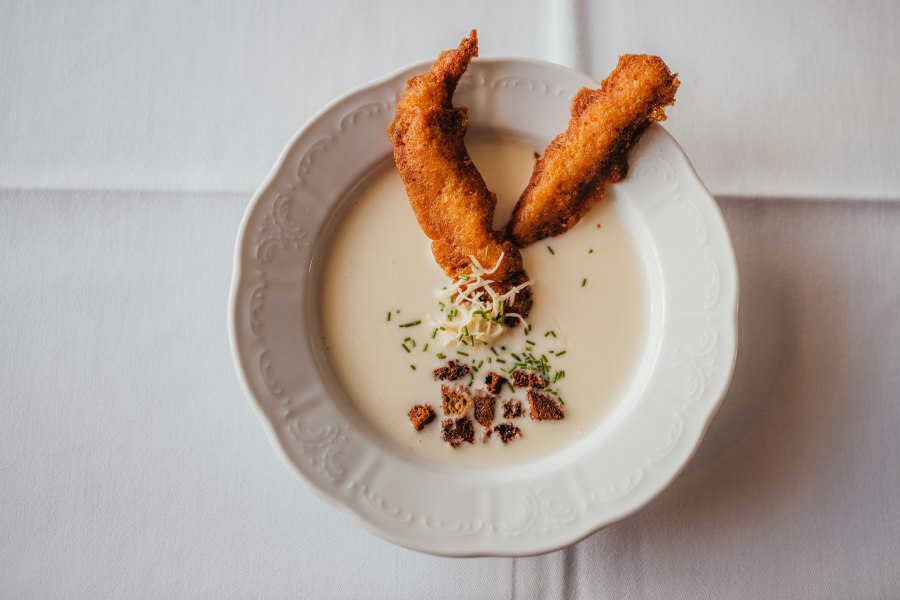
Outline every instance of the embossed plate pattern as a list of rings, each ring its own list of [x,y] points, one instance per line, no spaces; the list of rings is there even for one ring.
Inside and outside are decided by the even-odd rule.
[[[350,92],[323,109],[295,135],[249,205],[238,236],[229,323],[234,357],[241,382],[279,451],[299,475],[328,500],[345,509],[378,535],[407,547],[442,555],[528,555],[564,547],[637,510],[665,488],[688,462],[727,389],[736,355],[737,273],[731,243],[718,207],[694,172],[679,146],[661,126],[652,126],[630,156],[631,175],[614,188],[643,254],[651,290],[651,324],[646,349],[634,381],[611,415],[590,436],[569,448],[532,464],[489,470],[457,469],[395,453],[341,403],[318,341],[316,274],[331,212],[355,181],[391,152],[385,131],[407,78],[425,70],[429,63],[416,64]],[[542,147],[566,126],[571,98],[580,87],[598,85],[589,77],[553,64],[523,59],[479,59],[473,63],[456,92],[455,103],[469,107],[470,126],[514,134]]]

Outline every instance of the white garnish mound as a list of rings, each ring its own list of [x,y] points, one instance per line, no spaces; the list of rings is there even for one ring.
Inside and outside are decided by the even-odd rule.
[[[516,312],[505,312],[507,306],[513,306],[518,293],[533,283],[529,280],[501,294],[492,288],[493,280],[487,278],[497,270],[504,257],[502,253],[492,269],[485,269],[474,256],[470,256],[472,263],[471,273],[461,274],[449,285],[440,290],[437,294],[441,312],[437,318],[428,316],[444,332],[447,343],[472,346],[480,344],[488,345],[503,333],[507,327],[506,320],[510,318],[517,319],[524,323],[523,317]]]

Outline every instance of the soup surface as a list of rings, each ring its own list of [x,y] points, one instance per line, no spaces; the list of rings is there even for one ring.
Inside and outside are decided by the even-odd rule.
[[[529,334],[522,325],[508,330],[490,347],[459,346],[441,331],[434,331],[440,312],[436,292],[451,283],[433,260],[428,239],[419,228],[394,165],[388,162],[358,186],[338,225],[324,261],[320,315],[327,357],[343,389],[355,408],[382,434],[407,449],[432,459],[461,466],[496,466],[532,460],[561,449],[592,431],[624,394],[636,370],[646,342],[650,308],[644,264],[613,195],[596,205],[578,225],[563,235],[535,243],[521,252],[532,283],[534,305],[528,318]],[[562,400],[566,418],[558,421],[531,421],[523,389],[502,388],[494,424],[503,422],[501,402],[513,398],[522,401],[524,415],[511,421],[522,429],[521,437],[504,446],[496,433],[483,443],[481,426],[476,423],[475,443],[453,448],[441,439],[441,383],[434,380],[432,371],[452,359],[480,368],[470,376],[475,388],[483,388],[484,378],[491,369],[501,373],[526,352],[546,359],[551,387]],[[533,147],[505,138],[483,137],[466,140],[469,151],[490,189],[498,195],[494,227],[502,230],[518,197],[527,184],[535,160]],[[415,431],[406,414],[415,404],[430,404],[438,417],[421,431]]]

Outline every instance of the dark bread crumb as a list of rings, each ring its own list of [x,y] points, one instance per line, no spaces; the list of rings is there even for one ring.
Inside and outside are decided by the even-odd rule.
[[[494,396],[488,393],[481,391],[477,391],[474,395],[474,414],[476,421],[484,427],[489,429],[494,419],[495,414],[496,400]]]
[[[429,423],[434,420],[436,414],[431,405],[416,405],[409,411],[408,415],[411,422],[416,431],[420,431]]]
[[[530,389],[527,394],[527,398],[530,404],[530,417],[534,420],[560,420],[564,418],[562,406],[552,397],[545,393]]]
[[[520,401],[510,399],[503,402],[502,406],[503,410],[503,419],[509,419],[521,417],[524,413],[523,407]]]
[[[513,379],[513,385],[518,388],[537,388],[542,389],[546,387],[546,382],[542,374],[538,371],[527,371],[517,370],[512,373]]]
[[[507,444],[521,437],[522,433],[520,428],[510,422],[503,422],[494,427],[494,430],[498,433],[503,444]]]
[[[455,360],[445,363],[447,364],[434,370],[434,379],[439,380],[454,381],[470,374],[470,367]]]
[[[485,382],[486,388],[490,393],[495,395],[499,394],[503,385],[508,381],[499,374],[491,370],[486,377]]]
[[[468,411],[472,404],[473,400],[472,396],[467,389],[460,386],[455,386],[441,385],[442,407],[445,416],[458,415],[464,415]]]
[[[444,419],[441,424],[441,434],[442,440],[448,443],[454,448],[458,447],[464,442],[473,443],[475,431],[472,421],[467,417],[463,416],[456,419]]]

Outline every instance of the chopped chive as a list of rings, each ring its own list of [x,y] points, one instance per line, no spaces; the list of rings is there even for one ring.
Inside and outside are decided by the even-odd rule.
[[[402,346],[402,348],[408,353],[410,353],[410,349],[407,347],[405,343],[400,345]]]
[[[502,364],[506,364],[507,361],[501,358],[497,358],[496,361],[497,362]]]
[[[545,333],[544,337],[552,336],[552,337],[556,338],[557,336],[556,332],[553,330],[549,330]]]
[[[403,342],[408,342],[412,340],[412,338],[408,336],[409,337],[404,338]]]
[[[433,331],[431,338],[431,339],[435,339],[435,338],[437,334],[438,330],[436,327]]]
[[[517,354],[515,353],[511,353],[512,357],[518,361],[521,361],[521,357]]]
[[[581,287],[585,287],[587,282],[587,278],[583,278],[581,285]]]
[[[417,370],[416,365],[412,364],[410,364],[410,368],[413,370]]]
[[[386,321],[391,321],[391,316],[392,316],[390,311],[388,311]]]
[[[457,350],[457,354],[468,357],[469,355],[469,354],[463,351],[459,350]]]
[[[560,351],[556,352],[556,356],[559,357],[565,355],[567,352],[567,350],[562,350],[564,351]]]
[[[494,347],[490,347],[490,351],[496,356],[500,356],[499,355],[495,349]]]
[[[436,356],[438,358],[441,360],[443,360],[447,358],[447,357],[445,354],[441,353],[437,353]]]
[[[474,381],[474,375],[470,375],[470,379],[468,383],[468,387],[470,387],[473,385]]]
[[[508,380],[506,383],[512,393],[515,393],[515,389],[513,385]]]
[[[548,245],[549,246],[546,246],[551,255],[555,255],[555,252],[552,247]]]
[[[422,349],[422,352],[426,352],[428,349],[429,343],[428,345],[427,341]]]
[[[590,248],[588,252],[590,254],[592,254],[594,252],[593,248]]]
[[[406,328],[416,326],[422,323],[422,321],[420,320],[414,320],[416,321],[412,321],[402,324],[399,325],[400,328]]]
[[[535,345],[535,343],[534,341],[529,339],[530,340],[526,340],[526,345]]]

